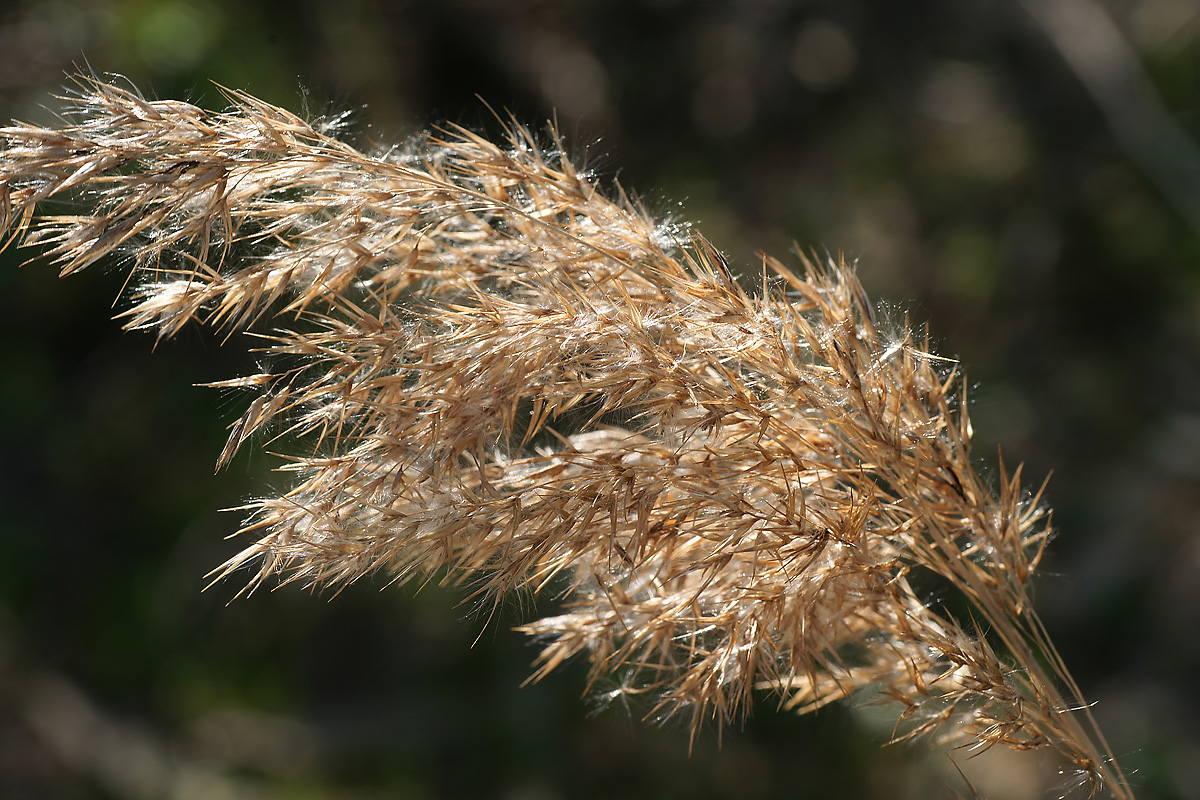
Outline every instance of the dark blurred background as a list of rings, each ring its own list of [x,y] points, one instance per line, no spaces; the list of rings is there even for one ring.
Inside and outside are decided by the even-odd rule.
[[[786,257],[793,243],[858,259],[865,287],[897,319],[929,324],[937,352],[960,357],[970,375],[978,458],[1023,463],[1032,484],[1054,471],[1047,495],[1059,533],[1036,593],[1042,615],[1142,798],[1200,798],[1200,156],[1200,5],[1193,0],[948,0],[696,3],[648,0],[243,3],[239,0],[5,0],[0,11],[0,118],[52,123],[55,92],[76,67],[124,75],[149,95],[223,107],[213,81],[311,115],[352,111],[357,143],[392,143],[445,120],[495,132],[490,105],[536,125],[555,113],[575,152],[603,175],[640,193],[654,211],[691,219],[753,279],[758,249]],[[0,255],[0,681],[0,796],[7,798],[926,798],[965,792],[955,764],[990,798],[1046,797],[1043,766],[1032,757],[996,752],[980,758],[879,745],[891,731],[887,717],[832,708],[798,719],[764,699],[745,725],[701,734],[689,758],[686,726],[643,724],[638,708],[599,710],[586,697],[583,665],[522,689],[535,650],[510,628],[539,609],[525,600],[486,624],[452,588],[385,587],[382,577],[330,597],[291,586],[231,602],[239,587],[227,581],[205,591],[207,573],[238,551],[239,512],[218,512],[282,483],[269,457],[245,455],[216,477],[211,469],[244,399],[192,386],[253,370],[243,339],[228,346],[198,329],[159,344],[110,320],[125,276],[118,265],[62,280],[28,248]]]

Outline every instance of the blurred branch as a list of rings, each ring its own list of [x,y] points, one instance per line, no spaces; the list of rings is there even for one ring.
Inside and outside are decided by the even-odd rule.
[[[9,735],[26,750],[39,754],[39,758],[26,760],[25,770],[53,769],[56,779],[68,785],[94,787],[108,796],[138,800],[185,796],[238,798],[258,796],[264,784],[296,777],[315,758],[313,738],[302,724],[295,719],[236,708],[214,708],[193,721],[185,737],[161,732],[143,718],[114,713],[89,697],[82,686],[66,675],[44,666],[0,669],[6,688],[0,710],[11,714],[18,725]]]
[[[1103,7],[1094,0],[1018,0],[1046,35],[1100,107],[1120,145],[1194,231],[1200,235],[1200,149],[1170,115],[1136,53]]]

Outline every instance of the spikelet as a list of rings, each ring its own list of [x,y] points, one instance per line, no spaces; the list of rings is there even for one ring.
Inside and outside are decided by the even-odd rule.
[[[41,243],[66,275],[116,253],[132,262],[136,298],[126,324],[171,336],[191,321],[231,331],[268,319],[267,372],[224,383],[257,391],[220,457],[221,464],[269,425],[295,434],[302,450],[283,468],[296,474],[289,493],[256,501],[244,531],[255,539],[218,574],[249,570],[248,590],[268,579],[338,587],[378,569],[402,579],[442,574],[468,582],[486,602],[523,589],[563,596],[562,613],[523,626],[543,643],[534,678],[581,654],[632,691],[654,693],[653,715],[688,714],[693,726],[735,719],[761,691],[802,712],[872,687],[899,705],[896,739],[928,734],[946,746],[1054,748],[1081,782],[1124,799],[1133,795],[1029,602],[1028,586],[1050,533],[1047,513],[1001,466],[996,492],[971,468],[969,416],[956,399],[957,370],[906,329],[882,329],[850,267],[806,260],[801,275],[765,256],[761,290],[744,292],[716,248],[685,225],[657,223],[621,191],[611,200],[554,145],[548,150],[515,122],[500,145],[457,127],[420,137],[405,148],[367,155],[295,116],[240,92],[226,92],[232,108],[218,115],[181,102],[148,101],[126,88],[82,78],[60,130],[16,124],[0,131],[0,217],[8,238]],[[35,219],[35,205],[65,192],[83,196],[89,211]],[[969,610],[954,616],[913,588],[932,577]]]

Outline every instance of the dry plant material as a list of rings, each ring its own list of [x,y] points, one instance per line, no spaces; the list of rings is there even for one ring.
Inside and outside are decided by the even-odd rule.
[[[254,540],[218,572],[250,571],[249,589],[269,579],[339,587],[377,569],[403,579],[439,576],[468,582],[486,602],[519,590],[561,593],[563,612],[522,628],[543,643],[535,678],[580,653],[625,691],[653,694],[653,716],[684,713],[694,725],[734,720],[760,691],[776,693],[783,705],[804,712],[870,687],[899,705],[896,739],[929,734],[945,745],[1056,749],[1078,781],[1122,799],[1133,795],[1029,601],[1028,586],[1049,534],[1047,512],[1001,467],[995,490],[971,467],[969,417],[953,393],[960,382],[952,362],[933,356],[909,330],[879,327],[854,272],[843,263],[804,263],[802,275],[766,256],[761,290],[747,294],[715,248],[685,225],[657,222],[620,191],[606,195],[560,151],[513,123],[500,144],[455,127],[420,137],[403,148],[366,154],[286,111],[231,91],[229,111],[214,114],[183,102],[151,101],[116,85],[82,78],[58,130],[19,124],[0,130],[0,222],[9,239],[41,243],[67,275],[115,253],[132,261],[136,302],[124,315],[128,325],[170,336],[191,321],[231,331],[274,319],[265,347],[268,371],[224,383],[256,392],[219,459],[222,464],[269,425],[298,437],[291,491],[255,501],[244,532]],[[957,618],[913,588],[917,573],[930,574],[968,610]],[[34,217],[36,204],[67,192],[87,201],[81,214]]]

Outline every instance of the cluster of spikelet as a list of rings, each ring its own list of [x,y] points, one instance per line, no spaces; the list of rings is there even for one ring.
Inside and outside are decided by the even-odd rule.
[[[684,225],[658,223],[618,190],[614,201],[562,154],[514,124],[501,144],[456,128],[421,137],[402,149],[367,154],[287,112],[233,91],[230,111],[214,114],[183,102],[149,101],[123,87],[82,79],[59,130],[19,124],[0,130],[0,226],[9,239],[41,243],[68,274],[116,253],[132,262],[135,303],[126,313],[128,324],[170,336],[192,321],[233,331],[265,320],[263,372],[221,384],[252,389],[256,396],[232,431],[222,464],[250,439],[287,432],[298,440],[290,492],[256,501],[245,529],[255,540],[219,572],[250,570],[250,588],[269,578],[337,587],[378,569],[402,579],[439,575],[464,580],[487,602],[524,589],[563,597],[563,613],[523,626],[543,643],[537,677],[580,653],[629,692],[651,692],[656,715],[686,712],[695,724],[734,719],[764,690],[802,712],[871,687],[899,704],[898,739],[927,733],[950,745],[1056,749],[1080,781],[1124,799],[1132,794],[1035,614],[1026,589],[1050,532],[1044,511],[1002,467],[993,489],[971,467],[969,418],[955,396],[957,373],[907,330],[882,330],[853,272],[842,263],[805,264],[802,275],[765,256],[761,290],[747,294],[716,249]],[[34,218],[35,205],[68,192],[83,198],[82,213]],[[955,614],[914,587],[934,583]]]

